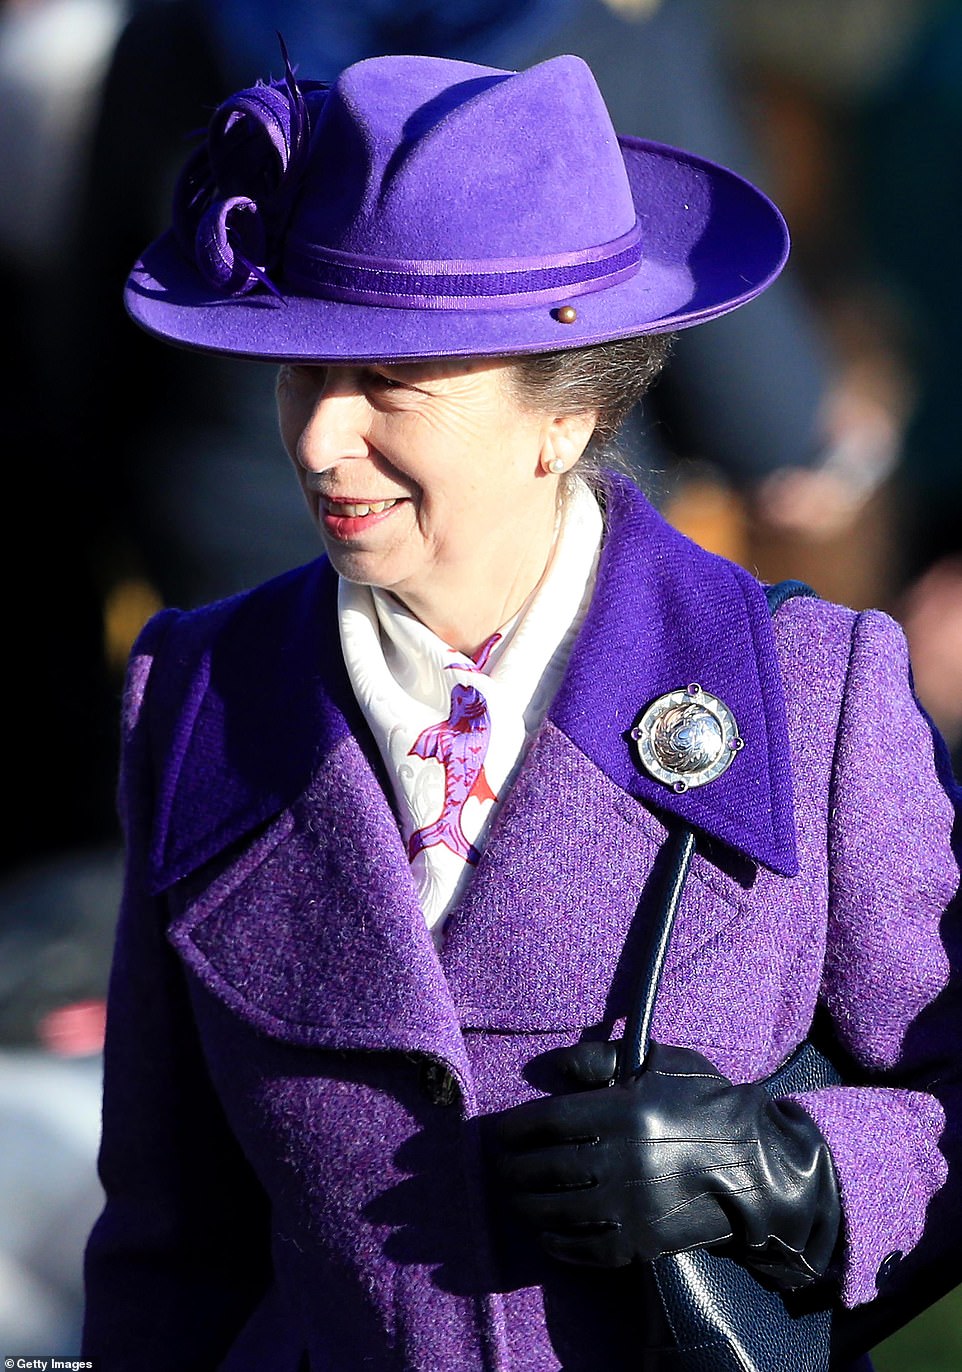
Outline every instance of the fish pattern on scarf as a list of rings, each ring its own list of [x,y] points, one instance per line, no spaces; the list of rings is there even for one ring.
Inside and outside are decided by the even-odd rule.
[[[480,801],[497,799],[484,774],[484,761],[490,741],[490,717],[485,698],[475,686],[458,684],[452,688],[450,709],[447,719],[422,731],[409,751],[409,755],[437,759],[445,769],[445,787],[441,813],[437,820],[414,831],[408,843],[408,855],[410,862],[425,848],[443,844],[471,865],[478,864],[480,853],[464,834],[461,821],[464,806],[471,796]],[[494,647],[502,636],[496,632],[481,646],[468,664],[462,661],[448,664],[448,669],[482,672]]]

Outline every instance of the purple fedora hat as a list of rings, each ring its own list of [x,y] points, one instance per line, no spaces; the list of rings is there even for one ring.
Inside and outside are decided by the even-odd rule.
[[[344,70],[332,87],[296,81],[288,63],[286,79],[244,90],[221,105],[179,181],[171,230],[148,249],[131,271],[124,297],[133,320],[153,334],[191,348],[263,359],[325,361],[512,354],[574,347],[625,336],[681,329],[715,318],[749,301],[775,279],[788,253],[788,233],[780,212],[764,194],[736,174],[691,153],[615,133],[594,77],[582,59],[563,55],[516,73],[431,57],[368,58]]]

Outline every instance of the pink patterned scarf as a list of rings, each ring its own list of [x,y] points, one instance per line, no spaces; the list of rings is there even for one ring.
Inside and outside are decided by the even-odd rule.
[[[558,686],[593,590],[602,533],[602,514],[588,487],[579,482],[563,506],[556,543],[545,575],[523,608],[487,641],[473,659],[451,648],[384,590],[341,580],[339,588],[339,619],[342,650],[355,694],[375,737],[393,783],[395,801],[417,891],[429,927],[438,937],[446,914],[459,898],[480,856],[493,819]]]

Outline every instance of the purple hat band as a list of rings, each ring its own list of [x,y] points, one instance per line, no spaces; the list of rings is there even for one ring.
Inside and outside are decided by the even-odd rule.
[[[466,260],[407,260],[385,259],[341,252],[289,239],[285,256],[285,282],[296,289],[333,300],[411,309],[449,309],[467,306],[477,309],[498,309],[564,300],[609,287],[637,272],[641,259],[641,233],[638,221],[629,232],[597,248],[545,257]]]
[[[332,87],[296,79],[285,55],[285,79],[239,92],[220,107],[177,184],[172,232],[152,244],[131,272],[124,297],[131,316],[149,332],[193,348],[261,359],[322,361],[506,355],[580,346],[635,334],[672,331],[717,317],[751,300],[779,274],[788,253],[788,233],[780,213],[763,193],[735,173],[690,153],[616,133],[591,72],[580,58],[562,55],[518,73],[423,57],[371,58],[345,70]]]

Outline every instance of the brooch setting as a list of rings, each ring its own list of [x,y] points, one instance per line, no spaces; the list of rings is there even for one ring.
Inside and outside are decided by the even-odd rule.
[[[646,708],[631,732],[641,764],[649,774],[678,793],[702,786],[716,779],[725,772],[744,745],[732,712],[724,702],[693,683],[659,697]]]

